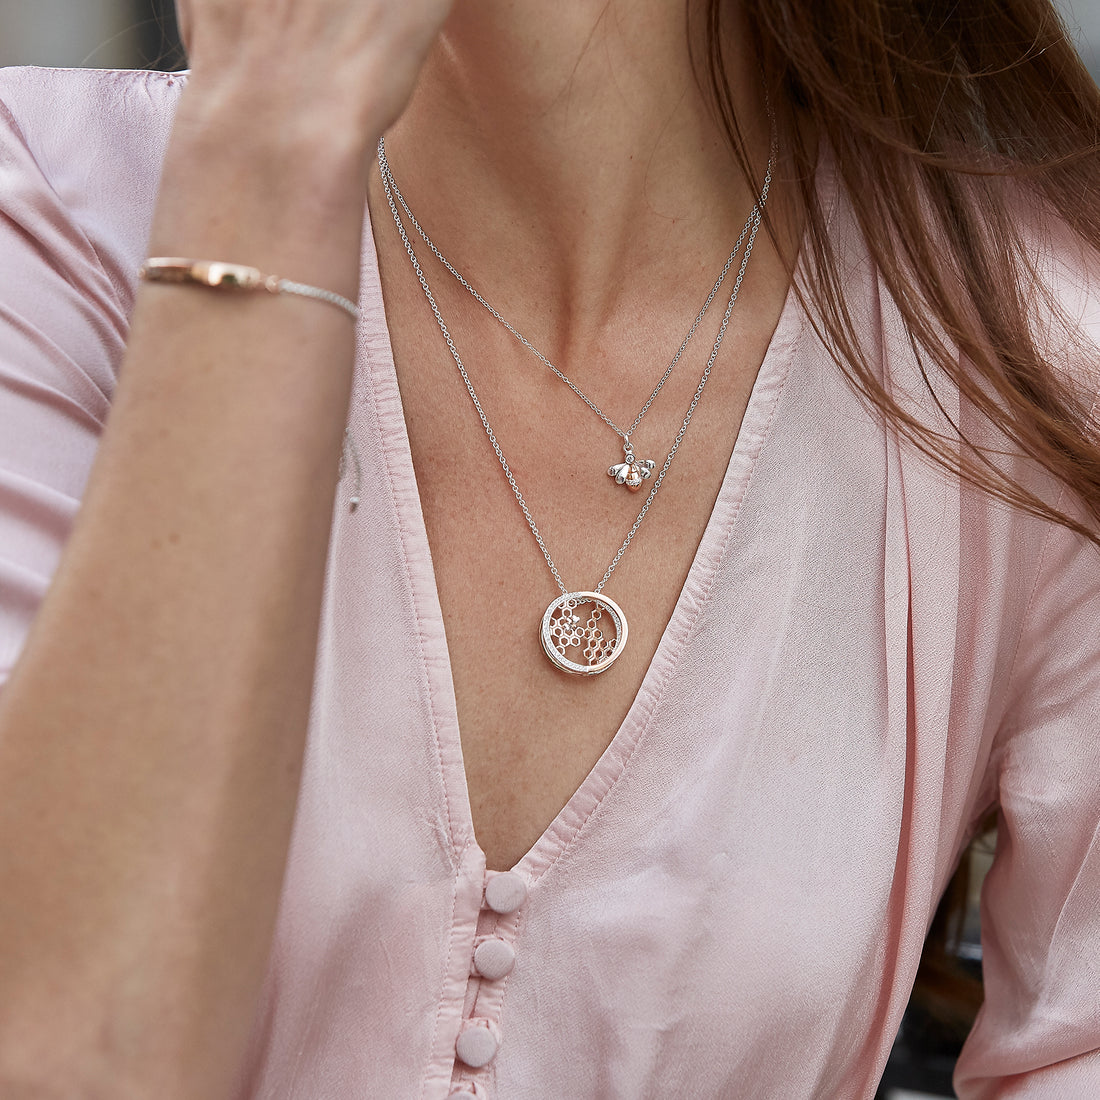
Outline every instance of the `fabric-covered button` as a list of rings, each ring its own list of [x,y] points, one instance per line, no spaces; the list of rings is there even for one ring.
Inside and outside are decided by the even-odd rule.
[[[515,960],[515,952],[511,945],[499,938],[487,938],[475,950],[473,959],[476,972],[485,979],[496,981],[504,978],[512,971]]]
[[[503,872],[490,877],[485,888],[485,901],[489,908],[500,914],[509,914],[520,908],[527,898],[527,887],[522,877],[514,872]]]
[[[499,1046],[498,1040],[488,1027],[475,1021],[468,1021],[464,1026],[456,1041],[456,1053],[460,1060],[472,1068],[480,1068],[488,1064],[496,1054]]]

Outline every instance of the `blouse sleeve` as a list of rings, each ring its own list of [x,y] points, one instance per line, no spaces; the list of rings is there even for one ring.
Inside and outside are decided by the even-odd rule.
[[[47,94],[37,96],[30,70],[0,70],[0,686],[8,679],[56,567],[73,522],[106,418],[125,339],[126,310],[87,230],[79,225],[44,167],[52,152],[26,136],[56,118],[55,133],[65,131],[64,101]],[[73,175],[97,179],[96,165],[80,161],[80,145],[74,149]],[[32,99],[42,105],[34,111],[25,108]]]
[[[961,1100],[1083,1100],[1100,1096],[1100,550],[1085,539],[1052,524],[1046,536],[1013,670],[1013,698],[993,756],[1000,808],[995,859],[983,886],[981,916],[985,1002],[956,1067],[955,1087]],[[1100,334],[1100,299],[1090,291],[1082,302],[1082,279],[1077,277],[1068,296],[1082,336],[1092,345]],[[1075,374],[1095,394],[1100,350],[1089,348],[1077,358]]]
[[[960,1100],[1085,1098],[1100,1096],[1100,551],[1058,529],[1049,534],[1042,561],[1042,579],[1032,597],[1026,634],[1017,657],[1017,671],[1025,689],[998,751],[1000,813],[996,854],[982,893],[982,935],[985,1002],[957,1066],[955,1082]]]

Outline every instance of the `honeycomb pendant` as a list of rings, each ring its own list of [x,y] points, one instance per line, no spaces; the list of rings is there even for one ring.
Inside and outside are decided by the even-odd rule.
[[[563,594],[551,603],[543,616],[540,634],[543,648],[551,662],[562,671],[577,675],[594,675],[606,671],[622,653],[628,637],[628,624],[620,607],[610,598],[596,592],[583,591]]]

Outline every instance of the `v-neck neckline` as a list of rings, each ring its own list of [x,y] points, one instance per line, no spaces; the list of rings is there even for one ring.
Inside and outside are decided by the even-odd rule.
[[[792,278],[779,317],[756,376],[719,492],[674,608],[628,712],[599,759],[536,841],[511,868],[532,886],[576,841],[584,825],[621,777],[648,727],[665,687],[702,613],[777,407],[795,349],[803,333],[806,318]],[[419,630],[420,675],[427,690],[454,862],[466,860],[472,847],[484,866],[485,856],[475,836],[450,656],[437,584],[415,473],[383,298],[380,271],[368,213],[361,270],[361,301],[375,304],[364,312],[364,322],[376,324],[377,330],[361,331],[360,369],[356,373],[354,400],[373,406],[406,564],[406,579]]]

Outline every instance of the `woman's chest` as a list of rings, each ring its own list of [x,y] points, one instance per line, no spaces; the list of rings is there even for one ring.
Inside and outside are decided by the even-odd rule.
[[[699,384],[712,346],[703,344],[672,374],[630,439],[640,461],[651,460],[654,469],[636,493],[608,474],[624,458],[622,439],[576,393],[523,348],[498,339],[470,342],[462,359],[466,380],[437,331],[391,319],[392,340],[407,432],[446,636],[475,832],[491,867],[509,868],[527,852],[581,784],[629,714],[676,606],[723,483],[769,331],[734,325],[740,351],[716,360],[701,392]],[[595,591],[614,599],[626,621],[627,640],[614,664],[599,675],[573,675],[552,665],[539,635],[547,607],[564,591]],[[629,427],[668,364],[658,359],[644,365],[609,364],[606,376],[584,377],[584,393],[617,424]]]

